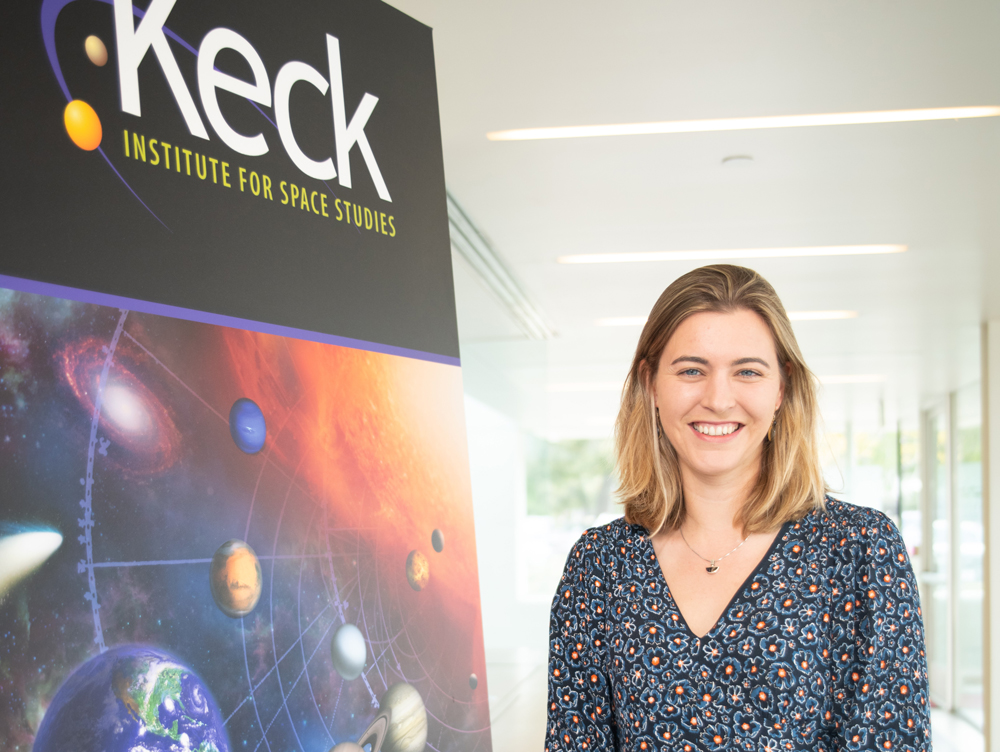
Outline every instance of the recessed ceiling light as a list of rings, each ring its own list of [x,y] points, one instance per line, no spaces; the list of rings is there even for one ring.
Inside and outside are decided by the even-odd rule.
[[[714,250],[634,252],[587,254],[561,256],[557,258],[557,263],[568,264],[622,263],[658,261],[689,261],[736,259],[860,255],[901,253],[907,250],[907,245],[851,245],[849,246],[828,246]]]
[[[859,384],[880,383],[886,380],[885,375],[871,374],[850,374],[846,375],[836,375],[820,376],[819,379],[821,383],[829,385],[836,384]]]
[[[793,321],[808,321],[829,320],[848,319],[855,318],[859,315],[856,311],[846,310],[818,310],[814,311],[794,311],[788,312],[789,319]]]
[[[496,131],[485,134],[490,141],[509,141],[681,133],[841,125],[912,122],[1000,116],[1000,105],[964,107],[816,114],[735,118],[600,125],[532,128]]]

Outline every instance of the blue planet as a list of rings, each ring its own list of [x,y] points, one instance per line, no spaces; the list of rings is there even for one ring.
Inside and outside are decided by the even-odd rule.
[[[165,752],[184,749],[202,752],[230,752],[228,738],[219,708],[201,679],[169,654],[149,646],[127,645],[113,648],[89,660],[76,669],[60,687],[44,715],[33,748],[33,752],[64,752],[68,750],[100,750],[104,752],[125,752],[141,749],[151,752]]]
[[[229,416],[230,433],[237,447],[246,454],[255,454],[263,448],[266,438],[266,425],[263,413],[257,404],[248,398],[239,398],[232,406]]]

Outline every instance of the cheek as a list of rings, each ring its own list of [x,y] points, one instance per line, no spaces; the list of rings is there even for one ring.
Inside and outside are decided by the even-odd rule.
[[[667,416],[673,419],[680,419],[700,400],[700,393],[696,386],[674,382],[662,385],[657,391],[657,404],[662,420]]]

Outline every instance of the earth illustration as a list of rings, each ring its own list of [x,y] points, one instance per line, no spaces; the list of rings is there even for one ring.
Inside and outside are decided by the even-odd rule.
[[[131,645],[113,648],[79,666],[60,687],[44,715],[32,752],[124,752],[141,749],[147,752],[186,750],[193,752],[229,752],[228,739],[219,709],[207,688],[195,674],[167,653],[147,646]]]

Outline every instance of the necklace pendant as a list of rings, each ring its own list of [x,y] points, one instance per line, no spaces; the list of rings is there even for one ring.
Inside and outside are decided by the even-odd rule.
[[[706,568],[706,572],[710,574],[714,574],[719,570],[719,566],[716,564],[716,560],[712,560],[710,566]]]

